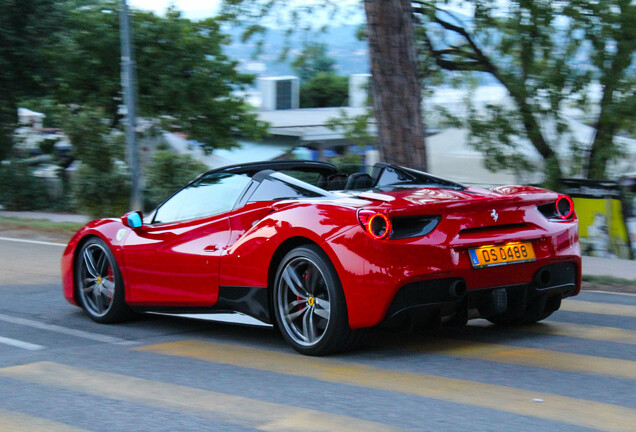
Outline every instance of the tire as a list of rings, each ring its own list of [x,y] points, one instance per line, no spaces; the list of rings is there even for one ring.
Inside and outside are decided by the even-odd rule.
[[[74,264],[74,271],[76,283],[77,295],[79,302],[90,318],[99,323],[114,323],[124,321],[131,316],[132,312],[125,302],[124,284],[119,267],[112,252],[106,243],[98,238],[92,238],[82,245]]]
[[[309,245],[296,248],[285,255],[277,270],[273,292],[273,300],[276,323],[286,341],[297,351],[306,355],[319,356],[351,349],[361,341],[362,330],[353,330],[349,327],[347,309],[343,291],[337,273],[325,253],[317,246]]]

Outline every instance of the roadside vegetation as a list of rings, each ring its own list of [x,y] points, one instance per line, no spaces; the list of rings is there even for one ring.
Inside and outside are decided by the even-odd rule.
[[[348,102],[348,77],[337,75],[335,59],[328,54],[328,45],[318,42],[306,43],[302,51],[292,63],[295,73],[301,81],[300,94],[300,108],[337,107],[346,106]]]
[[[359,33],[368,43],[373,78],[370,101],[378,132],[375,141],[382,160],[426,169],[426,126],[420,109],[428,88],[441,84],[470,88],[478,84],[498,84],[508,89],[510,104],[480,106],[468,100],[466,117],[446,113],[449,124],[468,128],[472,145],[485,154],[490,169],[534,169],[519,148],[528,142],[542,158],[547,187],[556,187],[559,177],[608,178],[613,163],[625,156],[615,137],[632,134],[636,127],[636,25],[636,4],[628,0],[544,2],[471,0],[452,2],[445,0],[366,0],[354,5],[330,0],[309,4],[272,0],[224,0],[218,17],[191,22],[173,7],[163,17],[150,12],[132,10],[140,116],[163,130],[178,132],[201,145],[206,152],[234,146],[238,136],[257,138],[267,131],[238,93],[252,84],[255,76],[240,73],[226,49],[230,38],[222,32],[225,25],[245,27],[244,42],[267,31],[264,21],[284,23],[289,38],[302,36],[308,41],[292,63],[302,82],[302,107],[340,106],[347,102],[346,78],[338,75],[338,67],[319,37],[326,20],[316,20],[318,12],[335,21],[339,13],[346,19],[352,7],[363,10],[366,21]],[[128,190],[126,157],[121,148],[122,123],[118,9],[117,0],[0,0],[0,175],[5,180],[0,203],[7,208],[73,210],[85,213],[115,215],[126,205]],[[16,142],[17,108],[26,105],[47,115],[44,127],[61,129],[72,138],[73,149],[70,154],[56,154],[54,142],[41,143],[37,159]],[[578,140],[563,113],[569,109],[579,109],[594,130],[589,143]],[[33,170],[44,154],[58,169],[60,188],[43,187]],[[367,140],[365,122],[372,117],[336,120],[335,126],[346,127],[348,135]]]
[[[453,2],[446,0],[364,0],[363,5],[367,23],[361,27],[360,36],[368,40],[374,86],[371,90],[381,159],[426,169],[425,146],[425,128],[408,122],[405,117],[421,118],[420,105],[429,87],[442,84],[471,89],[480,84],[499,84],[507,89],[511,101],[509,105],[495,104],[483,106],[468,97],[466,115],[460,117],[447,112],[448,124],[468,129],[472,146],[483,153],[490,169],[535,170],[520,150],[523,142],[529,143],[541,157],[547,187],[558,187],[559,178],[570,176],[589,179],[604,179],[611,175],[611,166],[625,155],[616,141],[617,136],[633,134],[636,123],[636,94],[633,90],[636,83],[636,4],[630,0],[517,1],[466,0]],[[289,35],[305,32],[319,35],[324,24],[315,22],[316,5],[297,5],[291,14],[286,1],[225,0],[225,15],[247,27],[246,37],[265,33],[268,29],[261,24],[264,16],[276,19],[289,15]],[[591,142],[582,142],[573,132],[564,114],[569,109],[579,109],[586,117],[586,123],[595,129]],[[325,0],[320,11],[328,14],[331,20],[346,18],[351,5]]]
[[[73,211],[90,215],[117,216],[128,209],[130,176],[123,144],[123,118],[120,77],[119,2],[114,0],[2,0],[0,19],[0,104],[0,177],[3,181],[0,204],[7,209]],[[204,151],[235,146],[237,137],[257,138],[266,133],[266,126],[258,121],[254,112],[237,93],[253,82],[254,76],[237,72],[237,64],[223,52],[230,39],[221,31],[221,22],[214,18],[192,21],[183,17],[179,11],[171,7],[163,17],[150,12],[131,10],[138,88],[138,132],[152,127],[179,133],[191,140],[196,140]],[[44,128],[62,130],[72,144],[71,152],[55,158],[55,143],[47,142],[36,153],[17,141],[13,131],[17,128],[17,109],[24,106],[46,113]],[[47,163],[55,165],[59,182],[52,188],[35,170],[43,161],[45,155]]]
[[[636,293],[636,281],[632,280],[618,278],[607,276],[597,276],[583,275],[582,280],[582,289],[589,290],[599,290],[608,291]]]
[[[18,238],[25,238],[56,242],[67,243],[74,234],[84,225],[83,223],[61,222],[54,222],[49,220],[39,219],[32,219],[8,217],[4,217],[0,216],[0,236]]]
[[[191,180],[208,170],[207,166],[188,155],[176,155],[165,149],[156,152],[153,156],[147,168],[146,173],[147,184],[145,196],[145,208],[149,209],[153,209],[165,200]]]

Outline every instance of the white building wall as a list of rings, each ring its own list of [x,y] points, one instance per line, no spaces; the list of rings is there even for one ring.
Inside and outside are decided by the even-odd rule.
[[[349,76],[349,106],[358,108],[367,106],[368,102],[369,89],[371,74],[353,74]]]

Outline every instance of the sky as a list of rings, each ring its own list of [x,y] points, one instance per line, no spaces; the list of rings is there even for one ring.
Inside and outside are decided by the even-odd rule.
[[[128,0],[129,6],[141,9],[153,11],[160,15],[164,14],[169,5],[173,4],[181,11],[183,12],[185,17],[196,20],[214,16],[218,10],[222,0]],[[293,5],[320,5],[323,0],[292,0],[287,3]],[[338,4],[349,6],[358,4],[359,0],[340,0]],[[318,20],[329,22],[329,17],[317,17]],[[359,16],[354,20],[360,21]]]
[[[174,5],[183,13],[185,17],[194,20],[202,19],[214,16],[218,11],[222,0],[127,0],[130,7],[153,11],[159,15],[163,15],[170,5]],[[328,24],[336,26],[345,22],[348,24],[359,24],[364,22],[364,16],[362,8],[358,6],[361,0],[339,0],[339,5],[343,6],[347,6],[337,18],[331,17],[325,10],[323,14],[316,12],[313,20],[314,24],[321,25]],[[466,15],[472,14],[471,6],[463,0],[453,0],[443,8]],[[325,0],[288,0],[288,4],[293,5],[319,5]],[[508,5],[508,0],[495,0],[500,7],[505,7]],[[265,23],[266,26],[277,27],[281,24],[273,21]]]
[[[194,19],[200,19],[209,17],[214,15],[218,9],[221,0],[128,0],[129,6],[141,9],[154,11],[158,14],[162,14],[165,12],[169,5],[174,4],[178,9],[182,11],[187,18]]]

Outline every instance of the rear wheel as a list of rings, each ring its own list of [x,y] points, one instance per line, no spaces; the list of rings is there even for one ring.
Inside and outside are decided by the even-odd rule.
[[[274,310],[278,326],[283,336],[294,349],[303,354],[312,355],[323,355],[348,349],[360,341],[361,330],[352,330],[349,326],[345,299],[338,276],[330,261],[318,246],[299,247],[289,252],[283,259],[276,274],[274,290]]]
[[[125,302],[123,282],[120,271],[114,256],[105,242],[98,238],[92,238],[83,245],[77,257],[75,264],[75,276],[78,295],[81,305],[92,319],[101,323],[113,323],[122,321],[130,317],[131,312]]]

